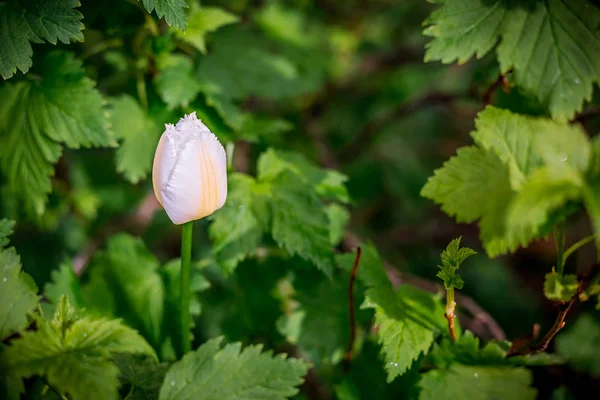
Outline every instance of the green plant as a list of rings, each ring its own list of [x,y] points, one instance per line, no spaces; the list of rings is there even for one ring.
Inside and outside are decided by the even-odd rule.
[[[564,398],[597,388],[600,290],[600,100],[600,6],[589,0],[442,0],[427,2],[294,0],[289,2],[146,0],[73,1],[11,0],[0,2],[0,336],[0,398],[125,399],[317,399]],[[227,153],[228,191],[226,203],[210,217],[185,224],[183,240],[155,199],[150,178],[153,157],[164,125],[193,112],[219,138]]]

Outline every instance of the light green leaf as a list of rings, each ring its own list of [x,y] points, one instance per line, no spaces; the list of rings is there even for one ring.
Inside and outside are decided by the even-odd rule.
[[[284,119],[275,119],[268,117],[260,117],[253,114],[245,114],[242,124],[237,133],[239,138],[249,142],[257,142],[262,138],[267,140],[277,138],[283,134],[292,130],[294,125]]]
[[[451,241],[444,251],[441,254],[441,259],[444,266],[452,266],[457,268],[469,257],[478,253],[467,247],[460,247],[460,243],[462,236]]]
[[[291,255],[296,254],[303,258],[311,261],[327,275],[331,276],[333,269],[333,252],[329,237],[329,223],[327,215],[318,197],[311,187],[299,181],[296,175],[287,172],[279,175],[271,181],[271,199],[270,204],[272,219],[272,236],[279,246],[285,248]]]
[[[560,0],[539,1],[513,5],[500,0],[443,0],[443,6],[434,12],[426,22],[428,26],[424,33],[435,38],[427,44],[426,61],[437,60],[448,63],[458,59],[459,63],[466,62],[474,53],[480,59],[501,40],[497,50],[498,59],[503,74],[514,68],[513,76],[517,85],[534,95],[546,105],[555,119],[564,121],[572,118],[576,112],[581,111],[584,101],[591,100],[593,85],[600,81],[600,32],[596,24],[600,17],[600,10],[586,0],[574,0],[567,2]]]
[[[63,394],[68,393],[73,400],[117,399],[118,377],[118,370],[111,360],[116,353],[132,353],[145,354],[156,358],[154,351],[137,332],[123,325],[117,320],[77,318],[66,297],[63,296],[52,321],[47,321],[42,318],[37,318],[37,331],[27,331],[22,333],[21,337],[12,341],[10,345],[1,355],[1,365],[15,375],[24,378],[36,375],[44,376],[51,385]]]
[[[150,14],[154,10],[159,18],[164,18],[168,25],[173,26],[182,30],[186,30],[187,20],[185,8],[189,8],[185,0],[142,0],[144,6]]]
[[[287,9],[280,4],[271,2],[256,13],[256,23],[270,36],[288,44],[301,47],[313,46],[320,38],[314,34],[314,31],[309,31],[309,28],[314,27],[314,22],[312,24],[304,19],[302,14],[292,8]]]
[[[378,340],[382,347],[382,351],[384,358],[384,366],[387,372],[387,381],[391,382],[398,376],[404,374],[421,353],[426,354],[433,343],[434,337],[433,330],[428,326],[408,318],[396,318],[388,316],[381,307],[376,307],[375,318],[374,324],[378,327],[377,335]]]
[[[87,297],[89,308],[106,312],[107,300],[103,297],[108,296],[113,307],[112,313],[122,318],[131,326],[138,329],[157,349],[162,342],[162,327],[164,311],[164,285],[158,270],[159,266],[158,260],[146,248],[141,240],[125,234],[117,234],[108,240],[106,250],[97,253],[89,269],[94,272],[91,276],[83,291],[99,286],[104,288],[104,293],[100,296],[91,296]]]
[[[350,212],[344,207],[336,203],[332,203],[327,206],[325,210],[327,214],[329,221],[329,236],[331,245],[334,246],[338,245],[343,238],[345,233],[346,226],[350,219]]]
[[[135,99],[128,95],[124,94],[111,100],[112,107],[111,122],[117,139],[121,139],[122,143],[116,152],[115,157],[118,172],[123,174],[131,183],[136,183],[145,178],[151,168],[155,150],[161,133],[160,127],[152,120]]]
[[[0,89],[0,97],[4,100],[0,112],[0,133],[3,143],[0,153],[0,166],[7,178],[10,191],[16,194],[27,210],[33,215],[40,215],[44,212],[47,195],[51,189],[50,177],[53,173],[53,165],[63,152],[59,142],[71,148],[105,146],[112,146],[116,144],[109,129],[109,124],[103,109],[103,101],[100,94],[94,87],[94,82],[87,77],[80,61],[74,59],[72,55],[62,52],[52,52],[45,56],[42,77],[37,83],[29,81],[3,85]]]
[[[170,110],[177,107],[186,107],[196,98],[199,93],[201,88],[199,83],[193,73],[193,62],[189,57],[178,54],[165,53],[160,55],[157,60],[158,73],[155,79],[157,90],[162,99],[168,106]]]
[[[582,190],[576,178],[569,174],[561,174],[551,171],[547,166],[537,170],[525,181],[510,207],[507,217],[507,227],[508,235],[521,245],[525,246],[533,239],[549,233],[552,229],[551,218],[554,212],[563,208],[568,201],[581,199]]]
[[[4,248],[8,243],[8,237],[12,232],[13,222],[5,219],[0,219],[0,226],[0,335],[0,340],[4,339],[12,334],[25,328],[28,322],[27,316],[38,304],[39,298],[37,294],[38,289],[31,276],[21,270],[20,258],[14,247],[8,248]]]
[[[600,250],[600,173],[595,176],[590,178],[584,187],[583,191],[585,204],[587,210],[595,232],[596,232],[596,248]]]
[[[243,174],[233,173],[228,180],[229,189],[227,201],[222,209],[214,213],[213,222],[209,228],[209,235],[214,244],[213,251],[217,260],[224,270],[230,273],[234,270],[238,263],[254,253],[262,238],[263,231],[254,209],[256,195],[254,191],[257,184],[253,178]]]
[[[197,49],[204,54],[206,53],[206,43],[205,38],[206,34],[214,31],[223,26],[238,22],[240,20],[237,16],[217,7],[212,7],[208,6],[198,7],[193,7],[189,14],[187,27],[185,32],[179,31],[175,31],[175,35],[182,40],[192,45]]]
[[[553,271],[545,275],[544,290],[544,294],[549,300],[565,302],[570,300],[574,296],[576,295],[578,287],[577,275],[571,274],[561,275]]]
[[[32,64],[31,58],[33,53],[30,42],[38,43],[44,40],[54,45],[59,41],[66,44],[75,41],[83,41],[82,31],[84,27],[81,22],[82,14],[74,9],[80,6],[79,0],[35,0],[31,1],[19,0],[18,1],[4,2],[0,4],[0,50],[0,75],[5,79],[11,78],[18,69],[24,73],[28,71]]]
[[[447,398],[478,400],[502,399],[531,400],[536,398],[537,391],[530,386],[533,380],[531,371],[521,367],[512,367],[466,366],[456,364],[447,369],[429,371],[423,375],[419,385],[421,387],[420,400]]]
[[[540,163],[539,157],[534,150],[534,142],[536,127],[532,126],[532,119],[518,114],[514,114],[509,111],[487,106],[485,110],[479,113],[475,122],[477,130],[471,134],[475,142],[482,148],[488,151],[493,151],[509,168],[511,186],[514,190],[518,190],[525,179]]]
[[[570,363],[579,369],[590,372],[593,375],[600,376],[600,322],[593,316],[589,314],[583,314],[575,321],[574,325],[558,335],[556,339],[556,346],[558,354],[568,359]]]
[[[222,337],[210,340],[195,351],[184,356],[182,360],[176,363],[169,369],[160,392],[159,400],[232,400],[236,399],[257,400],[282,400],[293,396],[299,391],[295,388],[303,382],[302,377],[307,373],[308,365],[302,361],[293,359],[286,359],[284,355],[273,356],[270,352],[262,352],[262,345],[247,346],[242,352],[240,343],[230,344],[221,347]]]
[[[514,192],[511,188],[508,169],[494,153],[486,152],[474,146],[459,148],[456,156],[449,159],[442,168],[435,171],[421,191],[421,195],[442,205],[442,210],[449,215],[455,217],[457,221],[469,223],[479,220],[480,235],[487,253],[491,258],[509,250],[514,251],[519,244],[513,239],[505,236],[505,229],[504,222],[508,207],[514,196]]]
[[[63,262],[58,269],[52,271],[51,276],[52,280],[44,285],[44,295],[50,302],[49,304],[45,303],[42,304],[44,312],[53,315],[62,296],[66,296],[73,307],[78,310],[82,309],[84,306],[84,301],[82,296],[80,283],[70,262]]]

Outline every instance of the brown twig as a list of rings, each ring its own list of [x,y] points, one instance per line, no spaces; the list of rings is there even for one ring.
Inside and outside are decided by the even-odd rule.
[[[356,336],[356,326],[354,306],[354,285],[362,251],[360,245],[356,250],[356,254],[354,264],[351,272],[348,290],[349,306],[350,335],[350,338],[347,350],[345,354],[344,361],[344,370],[346,373],[349,371],[350,363],[353,357],[353,352],[354,344]]]
[[[544,336],[539,343],[521,348],[510,349],[508,356],[531,354],[544,351],[549,345],[552,340],[556,335],[566,324],[565,320],[569,311],[573,305],[578,299],[580,294],[587,289],[589,285],[592,281],[596,274],[600,273],[600,264],[595,264],[584,276],[580,277],[577,292],[568,302],[556,302],[558,309],[558,313],[554,323],[548,332]]]
[[[482,100],[485,105],[491,104],[493,100],[493,96],[495,92],[498,87],[502,87],[505,93],[509,92],[510,88],[506,74],[500,74],[494,82],[487,88],[482,96]],[[506,73],[512,72],[512,69]]]
[[[457,336],[456,338],[455,326],[454,322],[455,314],[456,302],[452,300],[451,305],[447,306],[447,310],[444,315],[448,322],[448,327],[450,335],[452,341],[456,341]]]

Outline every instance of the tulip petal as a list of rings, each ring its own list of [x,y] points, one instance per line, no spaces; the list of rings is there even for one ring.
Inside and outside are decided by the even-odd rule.
[[[173,223],[180,224],[205,217],[223,206],[227,195],[227,178],[225,150],[213,133],[192,113],[179,121],[176,126],[168,124],[165,132],[159,142],[155,156],[153,171],[153,181],[156,197],[162,205]]]

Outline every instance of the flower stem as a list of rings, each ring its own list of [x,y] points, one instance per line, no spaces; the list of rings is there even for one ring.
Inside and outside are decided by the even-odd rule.
[[[447,290],[447,297],[446,295],[447,300],[445,316],[448,321],[449,332],[452,340],[456,342],[456,335],[454,322],[456,303],[454,299],[454,287]]]
[[[595,235],[590,235],[580,240],[572,245],[564,252],[563,259],[563,265],[571,254],[573,253],[583,246],[591,242],[595,239]]]
[[[190,332],[189,332],[191,324],[190,315],[190,286],[191,264],[191,251],[192,243],[193,221],[185,223],[182,227],[181,258],[180,296],[180,329],[181,355],[182,356],[191,350]]]

